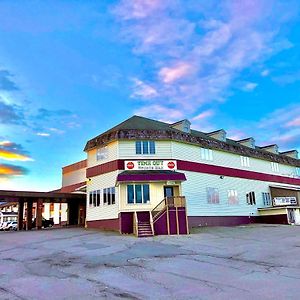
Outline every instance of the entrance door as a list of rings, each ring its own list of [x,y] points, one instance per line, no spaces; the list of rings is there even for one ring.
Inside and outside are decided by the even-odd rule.
[[[173,197],[174,195],[174,190],[172,186],[165,186],[164,189],[164,197]]]

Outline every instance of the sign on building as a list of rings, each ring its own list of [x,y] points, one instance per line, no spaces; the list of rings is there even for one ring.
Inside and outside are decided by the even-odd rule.
[[[177,164],[176,160],[138,160],[134,161],[125,161],[125,170],[177,170]]]
[[[289,205],[297,205],[297,198],[295,197],[277,197],[273,198],[273,204],[274,206]]]

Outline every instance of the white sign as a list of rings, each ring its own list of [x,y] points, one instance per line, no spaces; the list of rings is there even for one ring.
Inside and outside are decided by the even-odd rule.
[[[125,161],[125,170],[177,170],[177,164],[176,160],[140,160],[136,161]]]
[[[296,197],[275,197],[273,200],[274,206],[287,205],[297,205],[297,201]]]

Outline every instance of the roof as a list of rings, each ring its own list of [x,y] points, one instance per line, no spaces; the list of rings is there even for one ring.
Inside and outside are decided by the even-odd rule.
[[[253,157],[266,160],[278,162],[284,164],[296,166],[300,167],[300,160],[283,154],[272,153],[262,148],[265,148],[269,146],[251,148],[231,139],[226,139],[226,141],[221,141],[209,136],[210,133],[206,133],[192,129],[190,133],[183,132],[172,127],[175,124],[171,124],[135,115],[130,118],[92,139],[88,141],[83,151],[88,151],[100,146],[103,146],[112,141],[125,139],[126,140],[146,139],[161,140],[171,140],[199,145],[201,147],[234,153],[245,156]]]

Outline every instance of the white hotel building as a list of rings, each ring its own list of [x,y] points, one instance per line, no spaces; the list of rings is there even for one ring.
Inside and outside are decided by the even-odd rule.
[[[277,145],[257,147],[253,138],[236,141],[227,138],[224,130],[206,133],[190,129],[191,123],[186,119],[173,124],[169,124],[137,116],[133,117],[94,138],[87,142],[85,149],[88,159],[63,168],[63,192],[86,191],[87,195],[86,214],[86,226],[92,228],[112,229],[124,233],[134,233],[140,236],[159,234],[188,234],[188,227],[223,225],[234,225],[261,222],[291,224],[300,224],[299,198],[300,194],[300,161],[295,150],[279,153]]]

